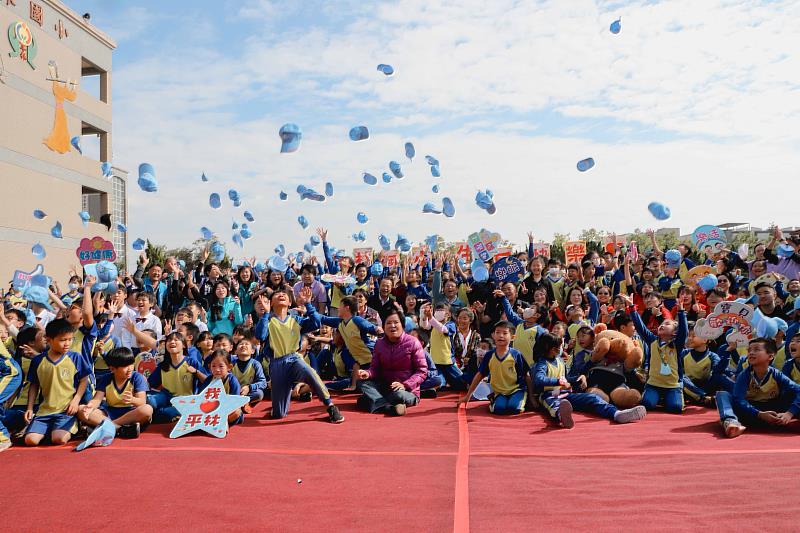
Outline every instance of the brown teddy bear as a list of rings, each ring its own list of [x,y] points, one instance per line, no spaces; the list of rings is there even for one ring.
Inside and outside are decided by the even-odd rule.
[[[641,395],[639,391],[628,388],[625,382],[625,375],[636,369],[643,363],[643,352],[639,345],[630,337],[618,331],[606,329],[604,324],[599,324],[596,330],[593,352],[591,358],[593,365],[587,376],[587,392],[593,393],[612,403],[621,409],[627,409],[639,404],[641,400]]]

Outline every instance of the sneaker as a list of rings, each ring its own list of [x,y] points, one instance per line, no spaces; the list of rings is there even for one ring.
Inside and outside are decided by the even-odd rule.
[[[726,437],[731,438],[737,437],[743,433],[746,429],[738,420],[729,418],[723,422],[723,426],[725,433]]]
[[[439,397],[438,396],[438,392],[434,389],[425,389],[420,392],[420,397],[423,398],[430,399]]]
[[[329,420],[331,423],[338,424],[344,422],[345,420],[344,416],[339,412],[338,408],[334,405],[330,405],[327,410],[329,416]]]
[[[300,394],[299,397],[299,401],[306,402],[310,402],[312,398],[312,394],[309,390],[309,392],[305,392]]]
[[[124,438],[131,439],[138,438],[141,432],[141,427],[139,423],[133,423],[135,424],[123,425],[118,429],[117,434],[120,438]]]
[[[639,405],[632,408],[623,410],[618,410],[614,415],[614,421],[621,424],[635,422],[641,420],[646,416],[647,412],[645,406]]]
[[[401,404],[396,404],[391,407],[391,411],[390,412],[395,416],[402,416],[406,414],[406,405],[403,403],[399,403]]]
[[[574,421],[572,417],[573,409],[571,403],[567,400],[562,400],[559,407],[559,416],[561,425],[565,428],[570,429],[574,426]]]
[[[12,443],[11,440],[2,440],[4,441],[0,441],[0,452],[2,452],[12,447]]]

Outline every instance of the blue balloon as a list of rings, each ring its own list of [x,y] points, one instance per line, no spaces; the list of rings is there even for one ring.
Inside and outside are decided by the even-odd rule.
[[[366,233],[362,230],[363,231],[359,231],[357,235],[359,239],[359,241],[363,241],[362,242],[366,240]]]
[[[386,172],[384,172],[382,176],[383,181],[386,183],[390,183],[392,179],[392,176]]]
[[[365,172],[364,174],[363,172],[363,182],[369,185],[376,185],[378,180],[377,179],[374,175]]]
[[[234,233],[232,237],[233,242],[236,244],[242,249],[244,244],[241,235],[238,233]]]
[[[62,224],[58,220],[55,225],[51,228],[51,234],[54,238],[61,239],[62,237]]]
[[[610,26],[610,32],[613,34],[619,34],[621,30],[621,18],[620,18],[615,21],[612,22]]]
[[[381,246],[381,248],[385,251],[389,251],[391,248],[390,242],[387,236],[383,234],[379,234],[379,242]]]
[[[333,185],[331,182],[327,182],[325,186],[325,195],[329,197],[333,197],[334,196],[334,192]]]
[[[429,202],[424,204],[422,211],[424,213],[438,214],[442,214],[442,210],[436,207],[433,203]]]
[[[309,190],[303,185],[301,184],[297,186],[296,191],[301,196],[307,192]]]
[[[404,146],[405,150],[405,154],[406,156],[409,160],[413,160],[413,159],[415,155],[415,150],[414,145],[410,142],[406,142]]]
[[[476,195],[475,201],[478,206],[482,209],[486,210],[490,208],[493,203],[492,199],[489,195],[482,191],[479,191]]]
[[[304,230],[305,229],[308,227],[308,222],[306,218],[302,215],[298,217],[298,222]]]
[[[82,155],[82,150],[80,146],[80,137],[76,136],[71,138],[71,144],[75,149],[77,151]]]
[[[306,243],[303,248],[305,252],[306,252],[310,254],[313,250],[313,248],[310,243]]]
[[[432,176],[435,177],[440,177],[440,170],[438,165],[432,165],[430,168]]]
[[[450,198],[445,196],[442,201],[443,201],[443,207],[442,211],[446,217],[451,218],[455,216],[455,208]]]
[[[143,239],[139,238],[133,242],[132,246],[134,250],[138,251],[142,251],[145,247],[146,243]]]
[[[438,235],[434,234],[429,236],[425,239],[425,243],[429,248],[432,251],[436,249],[438,244]]]
[[[371,265],[370,269],[370,273],[374,276],[380,276],[383,274],[383,270],[384,270],[383,266],[380,262],[376,261]]]
[[[475,282],[481,282],[486,281],[489,277],[489,271],[482,264],[481,266],[472,270],[472,276]]]
[[[282,257],[285,253],[285,247],[283,244],[279,244],[274,250],[276,254],[277,254]]]
[[[394,176],[398,179],[400,179],[404,177],[404,175],[400,166],[400,164],[395,161],[391,161],[389,164],[390,170]]]
[[[267,265],[270,270],[285,272],[289,266],[289,262],[281,256],[277,255],[274,255],[268,258]]]
[[[37,219],[41,220],[47,217],[47,214],[41,210],[37,209],[33,211],[33,216]]]
[[[213,233],[209,228],[205,227],[201,227],[200,230],[204,239],[207,240],[211,240],[213,237]]]
[[[350,129],[349,134],[349,138],[353,141],[360,141],[368,139],[370,134],[367,127],[362,125],[363,126],[356,126]]]
[[[433,185],[431,190],[432,190],[433,193],[439,193],[439,186],[440,185],[437,184]]]
[[[366,214],[362,212],[359,212],[356,217],[358,222],[362,224],[366,224],[368,222],[368,218]]]
[[[241,200],[237,198],[233,203],[233,206],[238,208],[239,207],[241,206]]]
[[[595,163],[592,157],[581,160],[577,164],[577,168],[580,172],[584,172],[590,169],[594,166]]]
[[[278,132],[282,142],[280,152],[283,153],[291,153],[297,151],[299,148],[300,142],[302,138],[302,133],[299,127],[295,124],[291,123],[287,123],[282,126]]]
[[[124,224],[120,223],[117,223],[116,228],[120,233],[125,233],[127,232],[127,228]]]
[[[209,198],[209,202],[210,206],[214,209],[220,209],[221,207],[221,201],[220,197],[218,193],[212,193]]]
[[[248,228],[243,227],[240,231],[240,234],[243,239],[247,240],[251,238],[252,234]]]
[[[201,176],[201,180],[204,182],[208,182],[209,180],[205,173],[202,173]]]
[[[666,206],[660,203],[656,202],[652,202],[648,205],[648,209],[652,216],[658,220],[666,220],[670,218],[671,214],[670,209]]]
[[[34,244],[31,250],[33,255],[38,259],[44,259],[46,256],[46,252],[44,248],[40,243],[35,243],[37,244]]]
[[[216,262],[222,261],[224,259],[226,252],[224,246],[218,241],[214,241],[211,245],[209,250],[212,259]]]
[[[776,256],[783,258],[790,258],[795,254],[795,249],[791,246],[787,244],[779,244],[776,250]]]
[[[439,166],[439,160],[434,157],[430,155],[426,155],[425,157],[428,164],[432,166]]]
[[[235,202],[236,201],[240,199],[239,193],[235,190],[231,188],[228,192],[229,199]]]
[[[320,244],[320,240],[316,235],[312,235],[309,240],[309,243],[313,246],[317,246]]]
[[[85,211],[81,211],[80,213],[79,211],[79,216],[81,219],[84,226],[86,226],[91,217],[89,213]]]
[[[157,192],[158,186],[154,168],[149,163],[142,163],[139,167],[139,177],[137,182],[140,188],[145,192]]]
[[[263,262],[256,262],[256,263],[253,267],[254,271],[259,274],[265,271],[267,267],[265,263]]]
[[[389,77],[393,75],[394,74],[394,70],[392,66],[387,64],[380,64],[377,66],[377,70],[381,72],[386,76]]]
[[[667,251],[664,255],[665,262],[667,267],[672,268],[678,268],[681,263],[683,258],[680,252],[676,249],[672,249]]]
[[[250,211],[244,211],[243,215],[245,219],[249,221],[250,222],[254,222],[254,218]]]
[[[234,221],[232,224],[232,230],[237,230],[239,228],[239,224],[238,223]]]
[[[286,192],[281,191],[279,194],[279,199],[283,201],[287,200],[288,196]]]
[[[101,170],[103,177],[107,178],[112,176],[112,167],[111,163],[107,162],[102,162],[101,165]],[[154,172],[153,174],[153,178],[155,176]]]

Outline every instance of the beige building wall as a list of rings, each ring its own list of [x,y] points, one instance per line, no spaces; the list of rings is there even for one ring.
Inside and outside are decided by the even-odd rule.
[[[111,58],[116,43],[57,0],[0,2],[0,114],[4,118],[0,131],[0,251],[0,283],[8,284],[15,270],[31,271],[38,264],[42,264],[46,272],[64,287],[71,265],[79,265],[75,251],[83,237],[101,236],[115,243],[119,263],[126,260],[126,236],[97,223],[101,214],[114,212],[113,221],[127,223],[126,172],[116,168],[111,179],[102,176],[100,161],[112,161]],[[48,64],[51,60],[57,64],[59,79],[77,81],[77,99],[63,102],[70,137],[97,134],[96,140],[99,144],[99,159],[81,154],[72,148],[65,155],[51,150],[42,142],[49,136],[54,124],[56,109]],[[7,36],[9,24],[23,21],[32,32],[37,46],[37,54],[33,61],[35,69],[18,57],[9,57],[12,47]],[[93,194],[93,220],[85,227],[77,214],[84,209],[85,193]],[[40,261],[32,255],[31,248],[37,241],[43,245],[48,255]],[[63,227],[61,240],[51,237],[50,230],[59,220]],[[32,212],[39,208],[49,215],[43,220],[34,219]],[[98,85],[97,98],[85,89],[90,84]]]

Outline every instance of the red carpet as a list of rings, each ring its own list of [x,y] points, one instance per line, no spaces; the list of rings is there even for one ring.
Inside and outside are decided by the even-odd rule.
[[[797,429],[774,432],[749,431],[735,441],[722,438],[715,411],[692,407],[683,417],[654,412],[643,422],[624,426],[577,414],[574,430],[557,429],[538,413],[502,418],[489,415],[486,404],[474,403],[459,415],[453,394],[434,400],[424,400],[401,419],[355,412],[352,395],[336,401],[348,420],[341,426],[328,425],[321,403],[293,404],[289,418],[279,422],[262,418],[267,402],[222,440],[195,434],[170,441],[167,426],[153,426],[136,441],[117,440],[111,447],[71,453],[72,447],[28,449],[15,447],[0,456],[6,482],[4,522],[25,531],[178,530],[215,531],[225,528],[240,531],[542,531],[546,530],[617,531],[632,527],[646,531],[685,530],[727,531],[734,530],[786,531],[795,529],[800,490],[800,439]],[[128,514],[109,510],[130,507]]]

